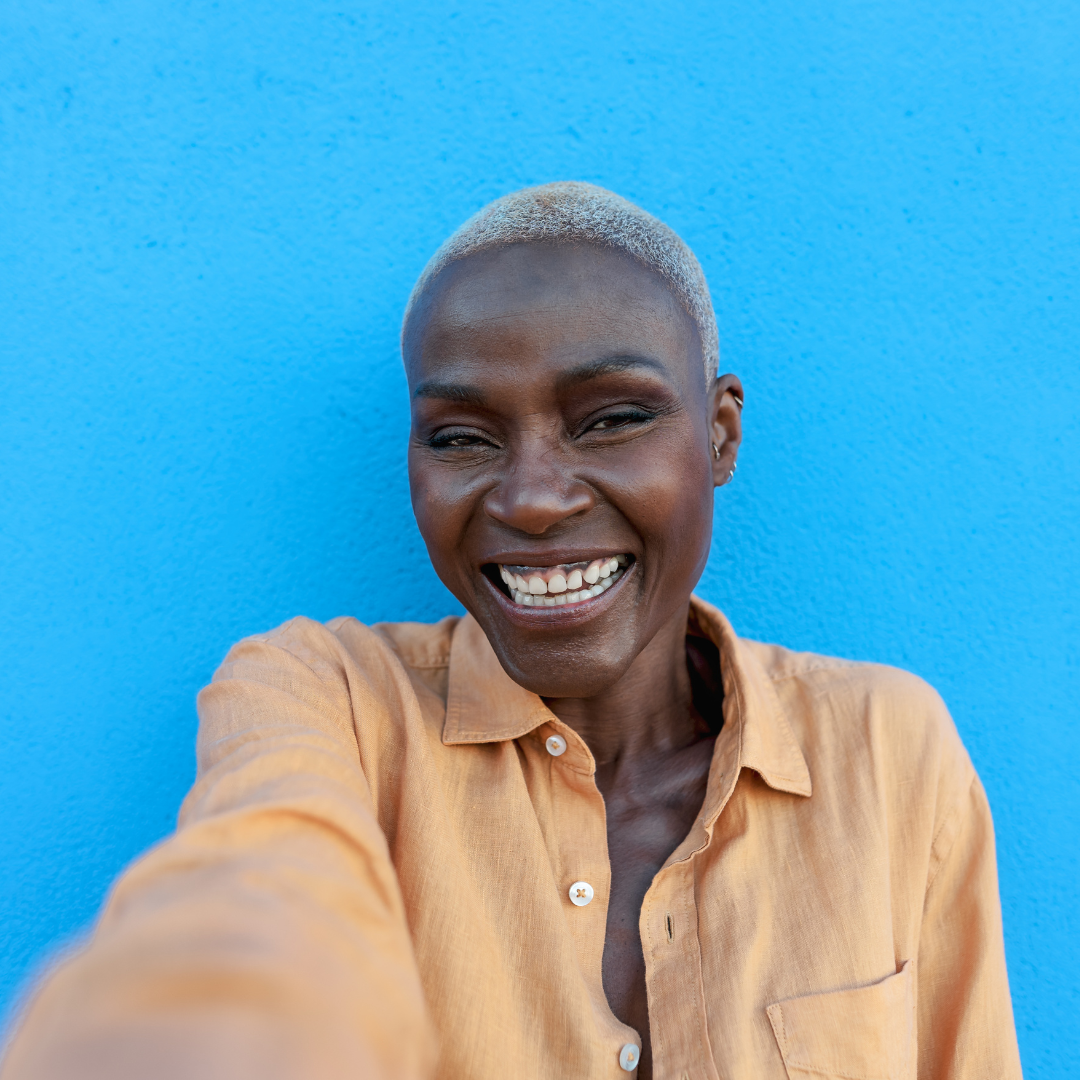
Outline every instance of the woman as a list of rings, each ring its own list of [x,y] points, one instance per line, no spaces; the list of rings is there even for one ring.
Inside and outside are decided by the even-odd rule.
[[[414,510],[437,573],[470,614],[433,625],[294,621],[237,644],[200,698],[199,775],[172,836],[119,880],[89,945],[48,981],[29,1005],[3,1077],[610,1078],[979,1078],[1020,1076],[1004,960],[990,814],[979,782],[940,698],[913,675],[741,641],[720,612],[690,595],[709,556],[714,490],[734,478],[744,391],[734,375],[717,376],[717,334],[707,288],[696,258],[668,228],[618,197],[586,184],[552,184],[499,199],[460,229],[434,257],[411,296],[401,340],[413,406],[409,464]]]

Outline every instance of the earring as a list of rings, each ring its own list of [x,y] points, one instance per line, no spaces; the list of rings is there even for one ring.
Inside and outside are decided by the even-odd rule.
[[[719,460],[720,456],[720,450],[714,441],[711,445],[713,456],[715,460]]]
[[[730,471],[727,480],[724,482],[729,484],[734,477],[737,466],[737,462],[734,462]]]

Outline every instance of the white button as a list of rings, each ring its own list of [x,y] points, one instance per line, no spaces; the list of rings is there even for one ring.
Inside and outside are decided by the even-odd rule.
[[[577,881],[569,888],[569,897],[572,903],[576,906],[582,907],[588,905],[594,897],[594,891],[592,886],[588,882],[582,881]]]
[[[567,742],[563,737],[557,734],[552,734],[546,739],[545,746],[550,755],[557,757],[562,755],[567,750]]]
[[[619,1055],[619,1063],[622,1069],[628,1072],[632,1072],[638,1067],[640,1051],[638,1046],[632,1043],[627,1043],[622,1048]]]

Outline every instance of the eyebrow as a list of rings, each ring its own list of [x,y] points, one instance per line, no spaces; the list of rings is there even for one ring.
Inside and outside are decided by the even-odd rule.
[[[413,398],[428,398],[445,400],[478,406],[483,406],[486,400],[483,393],[479,388],[465,384],[446,383],[432,380],[420,384],[413,393]]]
[[[667,373],[663,364],[649,357],[634,355],[620,355],[611,357],[605,357],[583,363],[561,374],[557,380],[558,390],[564,390],[601,377],[640,368],[656,371],[666,377]],[[483,390],[471,385],[429,380],[419,385],[413,393],[413,399],[425,398],[449,401],[482,407],[487,403]]]
[[[630,354],[602,358],[584,363],[561,374],[556,381],[560,391],[597,378],[612,374],[617,374],[640,368],[654,371],[666,378],[667,372],[663,364],[656,360],[648,357]]]

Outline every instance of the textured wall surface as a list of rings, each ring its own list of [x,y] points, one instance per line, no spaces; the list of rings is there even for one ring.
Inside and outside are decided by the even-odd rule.
[[[1080,1063],[1080,845],[1078,604],[1080,511],[1079,12],[1074,0],[802,0],[642,3],[265,3],[7,0],[0,15],[0,959],[0,993],[8,1003],[49,952],[87,926],[116,872],[169,829],[193,771],[194,697],[232,641],[294,615],[433,619],[456,607],[430,570],[410,513],[404,469],[406,403],[395,338],[408,287],[444,234],[490,198],[527,183],[578,177],[613,187],[669,221],[699,253],[714,291],[727,369],[745,379],[747,438],[736,482],[719,496],[714,556],[701,588],[745,634],[803,648],[906,666],[944,693],[985,782],[997,821],[1006,940],[1026,1075],[1058,1078]]]

